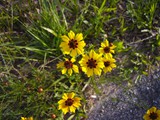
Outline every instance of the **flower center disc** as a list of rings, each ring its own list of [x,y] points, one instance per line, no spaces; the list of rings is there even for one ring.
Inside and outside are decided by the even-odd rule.
[[[110,52],[110,48],[109,47],[105,47],[104,50],[105,53],[109,53]]]
[[[87,64],[87,67],[90,67],[92,70],[92,68],[96,68],[97,65],[96,60],[95,61],[92,57],[91,60],[90,58],[86,64]]]
[[[67,106],[71,106],[73,103],[75,101],[69,98],[65,101],[65,105]]]
[[[156,112],[155,114],[154,112],[150,114],[149,117],[150,119],[155,120],[156,120],[158,116]]]
[[[65,61],[64,64],[64,66],[68,69],[73,67],[73,65],[71,61]]]
[[[70,48],[74,48],[73,49],[77,48],[78,44],[77,40],[72,40],[74,39],[70,40],[68,44]]]
[[[111,62],[107,61],[105,62],[104,63],[105,67],[107,67],[111,64],[109,63]]]

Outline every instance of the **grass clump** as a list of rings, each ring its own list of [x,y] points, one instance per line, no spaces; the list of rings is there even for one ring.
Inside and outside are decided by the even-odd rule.
[[[134,83],[133,75],[137,74],[137,79],[143,74],[148,75],[151,70],[158,66],[160,57],[159,50],[160,37],[158,21],[160,19],[158,6],[159,6],[158,0],[150,1],[145,2],[149,5],[144,4],[143,0],[124,2],[120,0],[97,0],[83,1],[75,0],[71,1],[67,0],[59,0],[49,1],[41,0],[35,1],[29,0],[28,2],[14,1],[4,1],[0,2],[0,56],[0,116],[2,120],[18,120],[22,119],[47,120],[55,119],[60,120],[73,119],[78,120],[87,118],[87,113],[89,109],[87,101],[88,93],[87,88],[92,88],[96,93],[100,93],[96,84],[113,82],[119,85],[125,82]]]

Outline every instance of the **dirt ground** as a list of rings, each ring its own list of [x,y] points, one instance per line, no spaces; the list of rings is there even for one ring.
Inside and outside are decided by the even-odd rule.
[[[86,120],[143,120],[143,116],[147,110],[148,109],[153,106],[155,106],[160,109],[160,68],[159,68],[150,75],[148,76],[144,76],[135,83],[131,88],[127,89],[127,87],[121,88],[123,87],[117,87],[116,85],[112,84],[111,84],[107,86],[104,85],[102,89],[103,93],[104,93],[103,96],[99,96],[97,97],[99,98],[95,99],[93,107],[92,106],[91,110],[88,115],[88,119]]]

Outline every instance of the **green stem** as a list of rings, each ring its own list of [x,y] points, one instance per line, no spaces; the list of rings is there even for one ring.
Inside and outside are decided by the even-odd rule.
[[[90,77],[88,81],[85,85],[82,90],[82,92],[85,91],[85,90],[90,83],[92,80],[93,82],[94,76],[93,76],[91,77]]]

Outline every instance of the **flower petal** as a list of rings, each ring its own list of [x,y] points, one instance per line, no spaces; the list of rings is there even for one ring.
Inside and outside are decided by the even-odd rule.
[[[77,65],[73,65],[73,68],[71,69],[73,69],[75,73],[79,73],[79,70]]]
[[[61,68],[64,67],[64,62],[60,62],[57,64],[57,68]]]
[[[75,57],[77,54],[76,50],[72,49],[70,55],[73,57]]]
[[[65,115],[68,111],[69,113],[69,107],[67,105],[66,107],[62,109],[62,111]]]
[[[75,40],[79,41],[83,40],[83,34],[82,33],[78,33],[77,35],[76,33]]]
[[[68,34],[68,35],[70,39],[70,40],[75,39],[75,33],[72,31],[71,30]]]
[[[70,106],[70,108],[69,106],[70,112],[75,113],[76,108],[74,106]]]
[[[61,39],[66,42],[69,42],[70,39],[65,35],[64,35],[60,37],[62,38]]]
[[[71,77],[72,73],[72,69],[68,69],[68,73]]]
[[[64,68],[62,70],[62,74],[65,74],[67,70],[68,69]]]
[[[68,95],[68,98],[72,99],[75,95],[75,93],[73,92],[69,93],[68,93],[67,97]]]

